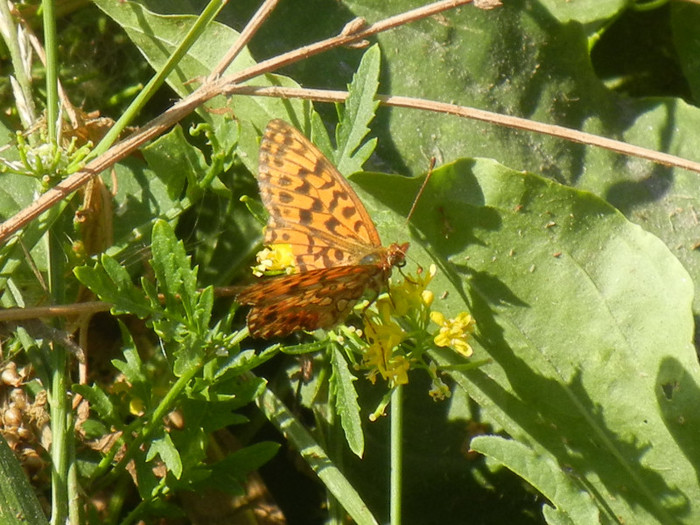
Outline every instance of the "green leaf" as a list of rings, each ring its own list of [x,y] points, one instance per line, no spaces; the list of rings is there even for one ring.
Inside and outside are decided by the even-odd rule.
[[[379,46],[374,45],[365,52],[359,67],[353,78],[352,82],[348,87],[349,95],[342,112],[342,117],[336,130],[337,149],[334,156],[335,163],[340,173],[347,175],[361,170],[364,163],[375,149],[377,139],[373,139],[362,145],[363,140],[369,131],[369,125],[374,118],[376,110],[379,104],[375,97],[379,86],[380,56]]]
[[[450,374],[501,428],[552,464],[582,479],[582,485],[603,515],[630,523],[693,521],[700,516],[700,486],[693,466],[700,462],[700,446],[693,436],[700,423],[695,407],[700,403],[700,369],[693,346],[692,279],[661,240],[626,220],[617,210],[592,194],[572,189],[530,174],[510,170],[492,161],[465,159],[435,171],[416,209],[409,259],[425,267],[435,262],[439,272],[431,284],[437,298],[431,307],[451,318],[466,309],[476,318],[475,361],[489,356],[493,362],[470,372]],[[365,173],[352,178],[382,201],[365,199],[386,240],[404,241],[408,235],[401,223],[420,181]],[[434,355],[442,365],[464,364],[464,359],[445,348]]]
[[[173,230],[167,222],[159,220],[154,223],[152,238],[152,265],[160,291],[164,294],[166,307],[173,312],[184,310],[188,318],[192,319],[194,311],[196,288],[196,269],[192,270],[190,266],[190,260],[185,251],[182,243],[175,235]]]
[[[513,0],[496,9],[484,10],[468,6],[445,13],[440,23],[419,23],[377,35],[381,50],[383,92],[462,105],[574,128],[697,161],[700,138],[700,110],[685,89],[688,84],[693,94],[698,93],[697,6],[681,2],[658,2],[666,5],[648,15],[661,21],[658,28],[667,32],[650,41],[657,46],[665,39],[671,39],[658,62],[672,66],[677,60],[688,77],[671,78],[668,70],[649,69],[649,63],[639,75],[656,83],[636,97],[628,92],[629,77],[618,49],[596,49],[589,41],[594,30],[615,31],[617,18],[632,14],[629,2],[618,0],[567,2],[549,0],[537,9],[526,9],[523,0]],[[692,276],[700,275],[699,229],[696,214],[700,207],[700,187],[697,173],[676,169],[531,132],[515,131],[496,125],[414,109],[394,108],[379,112],[386,124],[374,130],[378,137],[377,162],[404,174],[424,172],[433,156],[443,165],[466,155],[488,157],[518,169],[534,172],[591,192],[613,204],[629,219],[661,238]],[[357,16],[377,21],[411,5],[408,1],[389,4],[350,0],[344,4]],[[326,63],[316,66],[324,78],[307,74],[299,80],[316,86],[326,78],[343,78],[341,66]],[[609,88],[601,79],[599,51],[618,69],[609,73]],[[629,29],[630,54],[646,56],[638,47],[641,38],[634,38],[635,25]],[[657,95],[670,81],[675,84],[676,97]],[[693,279],[696,288],[694,308],[700,312],[700,279]]]
[[[144,364],[141,359],[131,334],[123,323],[119,320],[119,324],[123,346],[123,351],[124,361],[115,359],[111,361],[114,367],[122,373],[130,385],[131,396],[142,400],[148,407],[151,397],[151,386]]]
[[[275,456],[281,446],[277,443],[271,442],[260,442],[243,448],[233,453],[228,455],[220,461],[211,466],[212,473],[211,478],[207,481],[207,485],[224,489],[226,486],[230,492],[237,487],[240,492],[240,487],[244,484],[248,475],[267,463]]]
[[[228,426],[243,424],[249,420],[242,415],[234,412],[241,404],[229,401],[219,402],[211,400],[211,398],[205,400],[192,398],[182,400],[181,407],[184,418],[187,422],[188,427],[199,428],[208,433],[214,432]]]
[[[118,412],[112,401],[102,388],[96,385],[91,386],[75,384],[71,387],[75,393],[79,394],[90,402],[90,408],[96,412],[102,420],[117,428],[121,428],[123,425]]]
[[[556,514],[556,520],[548,519],[548,523],[601,523],[600,514],[593,501],[587,493],[581,489],[576,478],[556,464],[550,456],[539,455],[524,444],[497,436],[479,436],[471,440],[470,448],[503,464],[528,482],[545,496],[554,508],[545,505],[544,512]]]
[[[153,311],[143,292],[134,286],[128,273],[118,262],[108,255],[103,254],[100,259],[101,265],[96,264],[93,268],[86,266],[78,267],[73,270],[74,274],[79,281],[86,286],[103,301],[113,304],[112,311],[115,315],[126,314],[132,314],[142,318],[148,317]]]
[[[180,479],[182,472],[182,464],[179,453],[175,447],[169,434],[165,432],[162,436],[152,440],[146,457],[146,461],[150,461],[158,454],[166,466],[168,472],[173,474],[176,479]]]
[[[10,448],[2,435],[0,435],[0,519],[4,525],[49,525],[34,490],[29,483],[25,474],[15,455]]]
[[[209,167],[201,151],[190,144],[186,139],[180,126],[176,125],[172,130],[150,143],[141,150],[146,160],[158,178],[163,181],[169,198],[175,200],[182,197],[182,193],[186,182],[189,187],[198,186],[198,181]]]
[[[334,397],[335,409],[339,416],[349,447],[355,455],[362,458],[364,451],[364,437],[361,422],[359,405],[357,401],[358,395],[352,383],[358,379],[351,374],[347,364],[341,352],[333,344],[331,357],[332,373],[330,379],[330,387]]]
[[[238,376],[259,366],[278,354],[281,348],[279,344],[275,344],[265,349],[262,353],[257,353],[253,350],[248,350],[242,351],[234,355],[221,364],[216,373],[216,379],[219,380],[226,376]]]
[[[201,333],[206,333],[211,317],[214,300],[214,287],[209,286],[198,293],[198,299],[196,303],[193,321],[195,325]]]

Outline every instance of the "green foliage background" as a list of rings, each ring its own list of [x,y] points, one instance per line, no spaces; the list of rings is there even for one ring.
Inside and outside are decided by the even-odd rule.
[[[406,393],[404,523],[431,523],[696,523],[700,517],[698,415],[700,369],[694,344],[700,240],[698,174],[526,132],[423,111],[381,107],[371,127],[378,148],[361,173],[351,177],[386,243],[411,241],[410,264],[437,265],[435,308],[451,316],[468,309],[478,322],[474,358],[491,360],[477,370],[459,371],[460,359],[446,350],[433,357],[453,369],[454,397],[439,405],[429,400],[422,379],[414,375]],[[574,2],[513,0],[491,11],[466,6],[377,36],[382,62],[379,92],[450,102],[574,128],[698,161],[700,148],[698,4],[663,1],[652,11],[635,11],[633,2],[596,0]],[[238,198],[253,194],[259,133],[270,118],[285,118],[322,140],[304,102],[240,96],[210,100],[208,110],[225,107],[234,115],[202,109],[190,122],[207,122],[213,131],[206,140],[179,126],[143,148],[143,159],[130,159],[117,166],[115,245],[109,253],[120,260],[147,244],[156,218],[175,224],[198,270],[198,287],[226,285],[243,275],[259,241],[260,229]],[[390,1],[282,1],[232,70],[336,33],[357,15],[373,22],[422,4],[403,0]],[[130,3],[95,0],[95,5],[119,27],[152,67],[160,67],[200,6],[191,2],[149,1],[144,11]],[[387,518],[388,421],[365,424],[382,391],[357,380],[366,436],[365,458],[345,457],[347,477],[380,522]],[[181,97],[195,88],[186,81],[208,73],[259,4],[246,0],[229,4],[171,77],[168,85]],[[338,48],[251,83],[345,89],[362,58],[362,51]],[[8,174],[0,189],[0,213],[6,218],[33,200],[34,181]],[[439,162],[408,227],[404,220],[421,180],[397,175],[423,175],[432,156]],[[291,522],[305,522],[293,511],[294,492],[286,485],[275,491]],[[9,257],[2,275],[31,283],[30,270]],[[486,423],[490,434],[470,440],[469,421]],[[315,105],[330,128],[337,115],[331,106]],[[207,172],[217,174],[210,188],[194,190]],[[462,453],[467,444],[486,457],[475,461]],[[175,447],[160,435],[161,457]],[[147,109],[157,115],[159,100]]]

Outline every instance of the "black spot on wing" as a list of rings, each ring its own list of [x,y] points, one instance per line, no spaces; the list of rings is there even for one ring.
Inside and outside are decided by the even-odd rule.
[[[313,213],[309,210],[299,210],[299,218],[300,224],[305,225],[307,225],[311,223],[313,218]]]
[[[345,201],[350,200],[348,195],[346,191],[340,190],[336,190],[332,192],[333,197],[327,206],[332,213],[338,206],[341,201]]]
[[[341,224],[335,217],[331,217],[325,221],[324,224],[327,230],[337,235],[338,234],[336,230]]]

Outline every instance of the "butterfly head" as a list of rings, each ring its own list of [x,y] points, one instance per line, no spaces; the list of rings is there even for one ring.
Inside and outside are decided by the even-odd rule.
[[[405,264],[405,256],[407,251],[409,247],[409,243],[398,244],[393,242],[387,249],[386,259],[389,266],[403,267]]]

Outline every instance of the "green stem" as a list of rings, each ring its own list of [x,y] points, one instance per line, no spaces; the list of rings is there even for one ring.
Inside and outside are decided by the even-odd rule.
[[[79,525],[85,521],[82,518],[82,509],[81,500],[79,496],[79,486],[76,460],[75,441],[72,437],[68,440],[69,450],[69,459],[67,485],[68,491],[68,511],[69,519],[68,523],[71,525]],[[73,412],[68,412],[67,428],[72,430],[74,423]]]
[[[68,361],[65,346],[54,342],[51,354],[51,384],[49,396],[52,439],[51,447],[52,471],[52,512],[51,521],[52,525],[65,524],[68,514],[68,501],[69,497],[68,482],[70,441],[73,435],[69,426],[70,419],[70,408],[68,404]],[[65,268],[63,262],[61,242],[58,235],[54,232],[63,231],[63,221],[57,220],[46,236],[47,242],[48,264],[48,285],[54,304],[63,304],[65,300],[65,285],[63,278]]]
[[[391,444],[390,497],[390,521],[391,525],[399,525],[402,519],[401,512],[402,486],[403,428],[403,385],[397,385],[393,390],[390,408],[391,430]]]
[[[57,44],[54,7],[54,0],[43,0],[42,3],[44,34],[44,38],[46,54],[46,81],[47,103],[47,129],[48,139],[51,144],[56,144],[56,128],[58,117],[58,77],[57,73],[58,67]]]
[[[89,160],[102,154],[115,142],[121,133],[137,115],[146,103],[161,86],[183,57],[227,2],[227,0],[211,0],[205,9],[197,19],[183,39],[164,65],[139,93],[115,124],[85,160]]]
[[[52,380],[50,400],[50,410],[52,437],[51,452],[53,470],[52,475],[52,512],[51,521],[52,525],[65,524],[68,513],[68,499],[67,476],[68,471],[67,434],[67,409],[66,352],[65,347],[56,343],[52,353]]]

